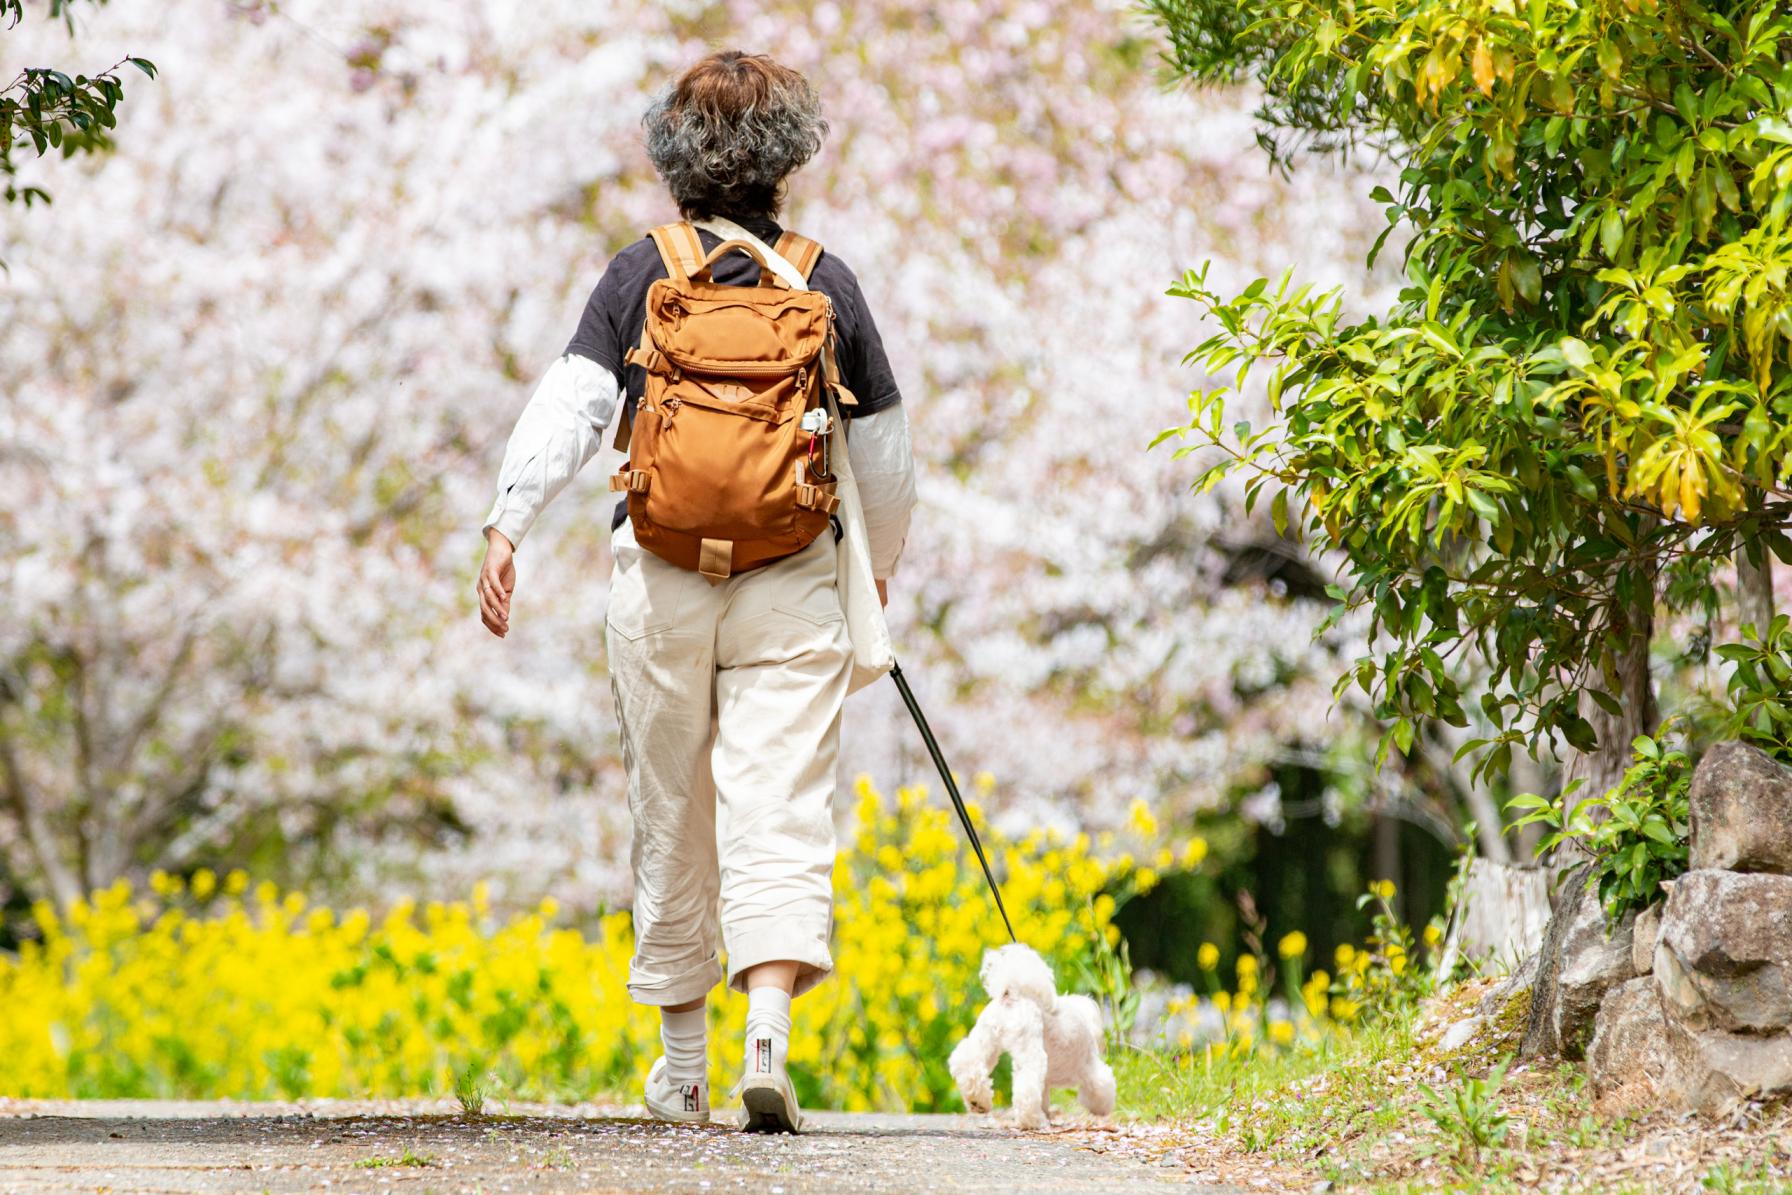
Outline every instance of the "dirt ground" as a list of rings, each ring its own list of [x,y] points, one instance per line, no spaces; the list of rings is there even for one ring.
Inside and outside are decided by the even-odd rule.
[[[1208,1183],[1183,1160],[1156,1161],[1102,1147],[1101,1134],[1076,1128],[1041,1134],[1015,1133],[985,1118],[947,1115],[813,1114],[809,1131],[798,1137],[741,1134],[730,1125],[676,1126],[640,1119],[639,1108],[509,1106],[468,1118],[446,1103],[309,1101],[295,1104],[176,1103],[143,1101],[36,1102],[0,1100],[0,1192],[689,1192],[709,1195],[738,1189],[785,1195],[815,1192],[1127,1192],[1171,1186],[1215,1194],[1242,1188]]]

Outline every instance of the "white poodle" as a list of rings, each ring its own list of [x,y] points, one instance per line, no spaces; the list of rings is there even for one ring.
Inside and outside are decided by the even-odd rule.
[[[1103,1029],[1097,1004],[1085,995],[1057,995],[1052,971],[1038,953],[1016,943],[986,952],[979,976],[991,999],[968,1036],[952,1050],[947,1066],[970,1110],[988,1113],[994,1100],[990,1074],[1004,1051],[1012,1058],[1014,1125],[1022,1129],[1040,1129],[1050,1123],[1049,1092],[1054,1086],[1076,1086],[1081,1104],[1095,1117],[1107,1117],[1115,1107],[1115,1076],[1103,1057]]]

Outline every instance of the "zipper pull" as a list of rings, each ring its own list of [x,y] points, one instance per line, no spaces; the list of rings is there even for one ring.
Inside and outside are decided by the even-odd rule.
[[[808,391],[808,380],[807,367],[806,366],[799,366],[797,377],[797,390],[800,395],[807,395]]]
[[[682,405],[682,400],[676,397],[671,397],[661,402],[660,407],[662,422],[662,431],[669,426],[678,407]]]

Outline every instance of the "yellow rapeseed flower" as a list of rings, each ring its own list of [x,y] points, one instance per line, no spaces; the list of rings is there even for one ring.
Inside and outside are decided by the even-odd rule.
[[[151,877],[147,894],[120,883],[58,911],[42,901],[31,912],[38,936],[0,960],[0,1092],[28,1098],[123,1095],[256,1099],[424,1096],[450,1091],[469,1066],[523,1099],[631,1093],[660,1050],[656,1014],[627,997],[633,926],[627,911],[581,916],[566,926],[552,897],[520,912],[495,909],[491,888],[477,885],[468,900],[428,903],[399,898],[377,919],[360,907],[337,911],[234,869],[222,877],[197,871],[190,886],[163,872]],[[977,971],[984,951],[1004,940],[980,874],[947,809],[930,807],[918,787],[890,800],[863,777],[855,783],[857,825],[842,840],[835,864],[834,977],[795,1005],[791,1065],[826,1106],[850,1109],[956,1109],[960,1102],[948,1075],[917,1055],[918,1044],[962,1038],[979,1010]],[[1047,833],[1014,840],[985,829],[1023,936],[1049,959],[1063,985],[1096,963],[1101,945],[1118,943],[1118,900],[1159,878],[1110,853],[1111,841]],[[712,1033],[724,1040],[742,1031],[744,1000],[719,992],[710,1012]],[[711,1081],[726,1085],[729,1060],[718,1050]],[[1243,996],[1240,1013],[1253,1025],[1261,1013]],[[1218,966],[1218,948],[1207,942],[1197,957]],[[1130,843],[1156,861],[1163,843]]]
[[[1196,958],[1197,963],[1202,971],[1212,971],[1217,968],[1221,956],[1218,948],[1213,942],[1203,942],[1198,948]]]
[[[1296,930],[1282,937],[1278,945],[1278,954],[1285,959],[1304,957],[1308,948],[1308,941],[1304,933]]]
[[[1127,824],[1129,829],[1142,838],[1149,840],[1155,838],[1158,833],[1158,824],[1147,803],[1141,799],[1136,799],[1131,803]]]

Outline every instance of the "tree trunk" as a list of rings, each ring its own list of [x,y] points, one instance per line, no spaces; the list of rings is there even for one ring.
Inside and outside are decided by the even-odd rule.
[[[1551,914],[1548,872],[1542,867],[1521,867],[1480,858],[1471,861],[1461,889],[1437,970],[1440,980],[1449,976],[1458,957],[1490,961],[1502,971],[1517,972],[1524,960],[1540,948]]]
[[[1374,828],[1374,870],[1376,878],[1394,882],[1395,894],[1392,906],[1397,916],[1402,914],[1406,893],[1400,879],[1400,822],[1391,813],[1383,812],[1377,816]]]
[[[1765,640],[1775,612],[1773,581],[1773,561],[1766,548],[1757,542],[1756,546],[1761,554],[1761,563],[1757,565],[1750,561],[1747,549],[1739,550],[1733,555],[1738,595],[1738,620],[1740,625],[1752,625],[1760,638]]]
[[[1654,575],[1651,570],[1635,601],[1620,611],[1610,636],[1619,691],[1613,694],[1620,708],[1616,715],[1606,712],[1583,691],[1579,704],[1581,714],[1592,725],[1598,742],[1592,752],[1575,752],[1568,761],[1562,777],[1564,789],[1576,779],[1585,781],[1571,803],[1565,798],[1564,817],[1571,816],[1580,801],[1606,793],[1620,781],[1632,758],[1631,740],[1656,729],[1658,713],[1649,665],[1654,615]],[[1558,1015],[1559,979],[1567,953],[1580,948],[1578,938],[1569,930],[1587,895],[1578,879],[1559,874],[1589,859],[1587,852],[1576,843],[1566,843],[1555,851],[1548,865],[1555,877],[1551,921],[1544,939],[1526,1031],[1519,1052],[1525,1059],[1554,1057],[1562,1053],[1564,1031],[1576,1036],[1579,1026],[1565,1026]]]
[[[1658,722],[1658,710],[1649,665],[1654,616],[1653,585],[1628,609],[1622,611],[1623,622],[1613,630],[1612,641],[1619,691],[1613,694],[1621,709],[1615,715],[1603,709],[1584,690],[1579,699],[1579,712],[1593,727],[1598,743],[1592,752],[1573,752],[1567,762],[1562,779],[1564,789],[1577,779],[1584,780],[1574,804],[1589,797],[1602,795],[1618,784],[1632,759],[1631,742],[1639,735],[1653,734]],[[1576,861],[1564,859],[1557,863],[1557,870]]]

